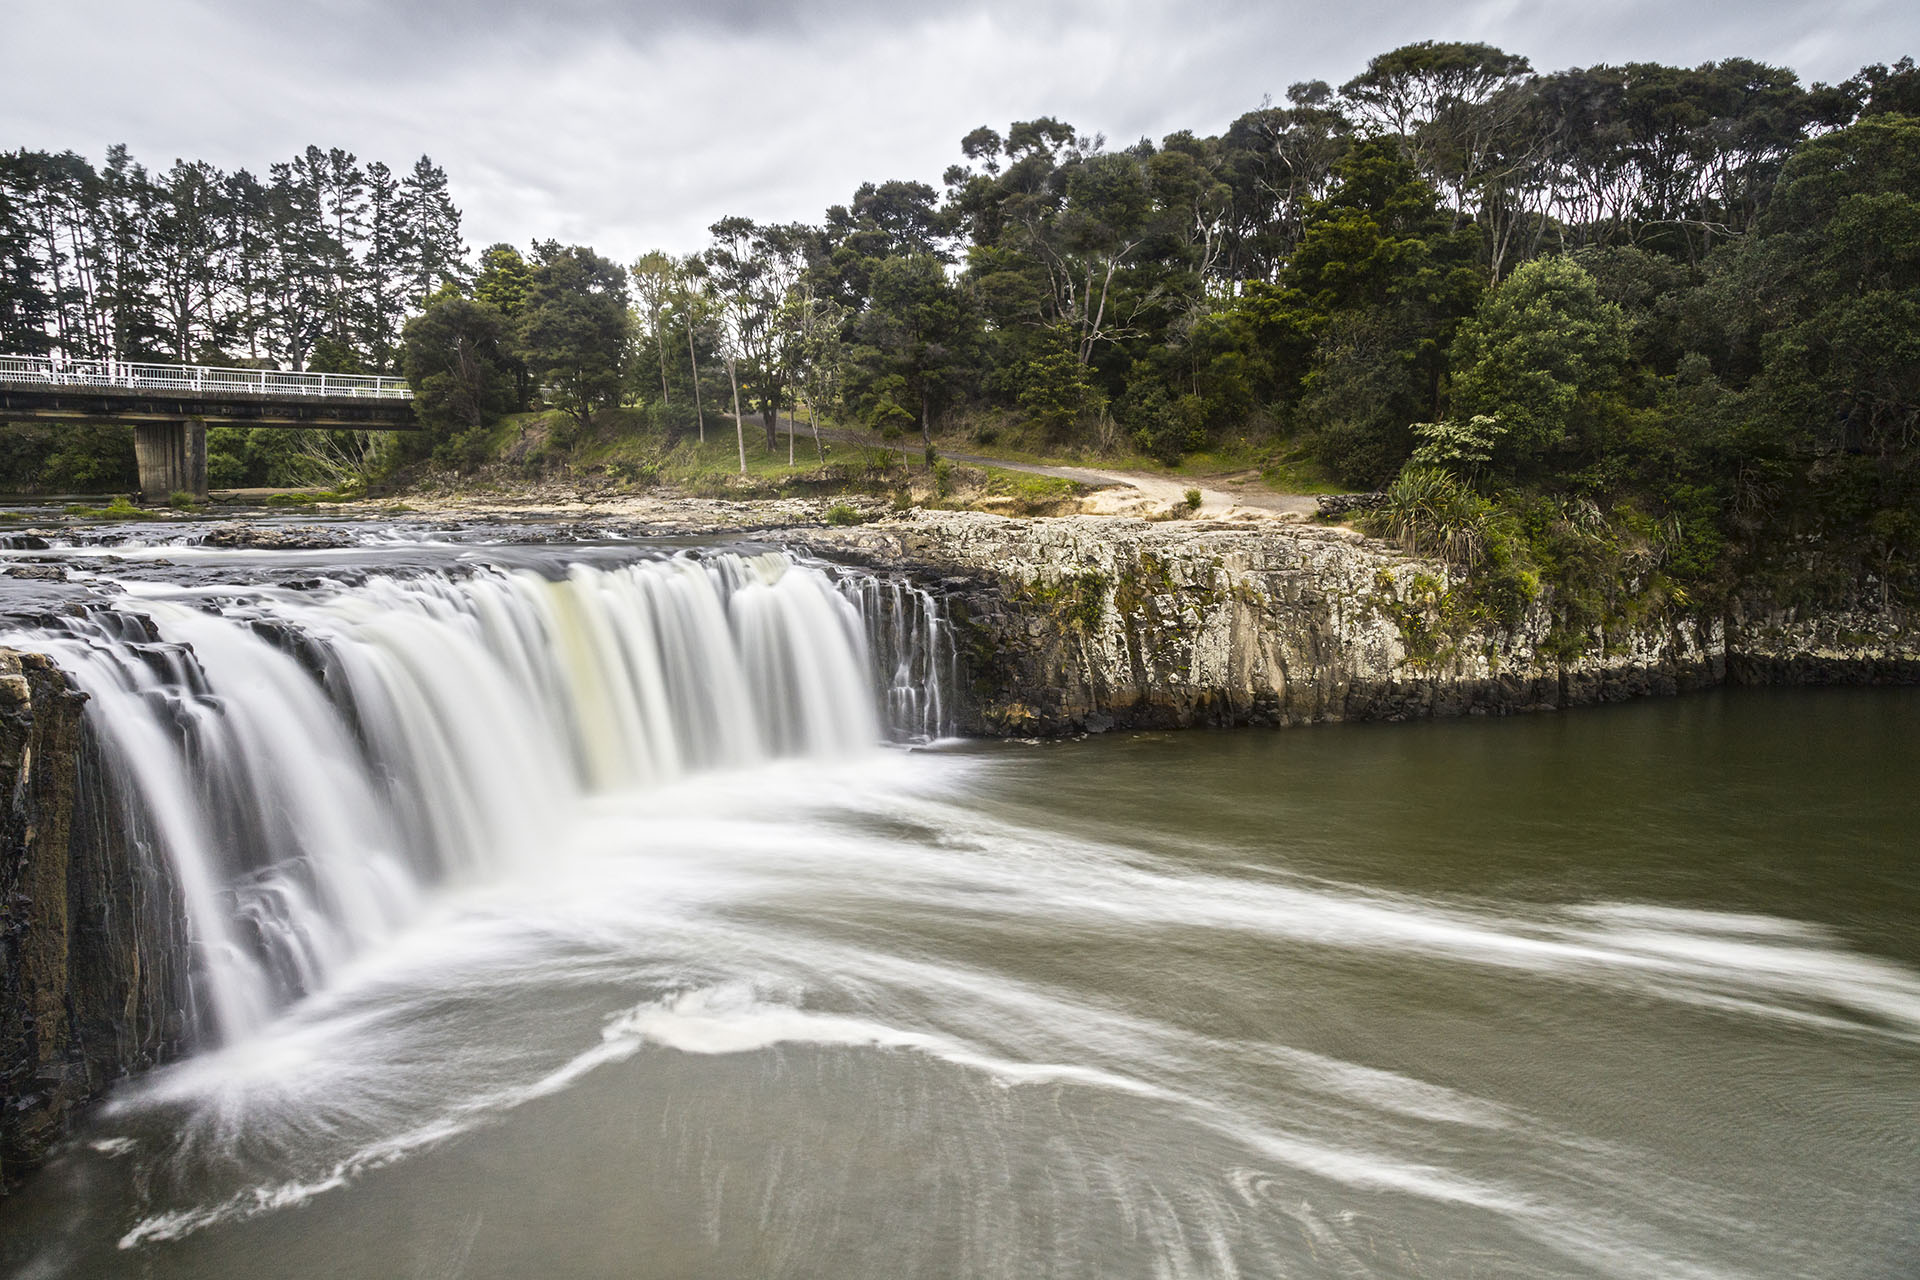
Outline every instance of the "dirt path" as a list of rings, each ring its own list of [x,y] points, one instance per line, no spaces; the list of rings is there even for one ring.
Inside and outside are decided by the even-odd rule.
[[[1188,489],[1197,489],[1201,497],[1199,512],[1220,516],[1234,510],[1258,510],[1310,519],[1318,508],[1315,496],[1276,493],[1265,487],[1257,471],[1227,473],[1194,479],[1123,470],[1032,463],[940,450],[939,456],[962,464],[1062,478],[1100,490],[1132,488],[1138,496],[1115,494],[1103,501],[1098,491],[1089,500],[1090,509],[1118,514],[1138,514],[1136,508],[1184,505]],[[884,448],[910,456],[918,456],[924,446],[908,442],[880,442],[845,431],[822,429],[820,435],[824,441]],[[779,428],[798,431],[797,444],[812,447],[811,428],[782,417]]]

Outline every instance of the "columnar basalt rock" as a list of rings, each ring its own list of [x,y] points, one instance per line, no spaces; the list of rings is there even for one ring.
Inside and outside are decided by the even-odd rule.
[[[140,857],[123,811],[107,790],[84,716],[85,698],[47,658],[0,649],[0,912],[0,1177],[7,1185],[42,1160],[76,1109],[103,1093],[113,1080],[178,1053],[185,1033],[185,933],[168,872]]]
[[[1460,582],[1445,563],[1407,556],[1349,530],[1269,521],[1149,521],[1107,517],[1018,520],[974,513],[920,511],[862,528],[808,533],[802,543],[821,554],[851,558],[941,581],[957,628],[967,687],[965,729],[976,733],[1046,735],[1125,726],[1276,724],[1517,712],[1681,691],[1736,679],[1905,680],[1920,678],[1920,630],[1904,615],[1745,624],[1671,608],[1650,611],[1602,632],[1572,637],[1554,632],[1551,600],[1540,601],[1510,627],[1453,608]]]

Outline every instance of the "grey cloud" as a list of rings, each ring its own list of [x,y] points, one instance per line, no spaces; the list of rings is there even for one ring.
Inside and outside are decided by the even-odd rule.
[[[1833,79],[1920,47],[1920,9],[1883,0],[1727,4],[1701,0],[1489,0],[1443,5],[1397,0],[1182,4],[1159,0],[975,0],[971,3],[731,0],[705,5],[577,0],[530,4],[491,0],[315,0],[299,5],[242,0],[71,0],[18,7],[9,24],[9,75],[0,81],[0,145],[71,147],[98,158],[109,143],[125,140],[151,166],[185,155],[257,170],[313,141],[403,166],[425,151],[447,168],[473,240],[581,239],[625,258],[655,244],[686,252],[721,214],[812,220],[863,180],[910,176],[936,182],[966,129],[1050,113],[1121,143],[1182,128],[1212,133],[1297,79],[1346,80],[1372,55],[1417,38],[1481,39],[1529,56],[1540,70],[1642,58],[1687,63],[1739,54],[1794,66],[1808,79]]]

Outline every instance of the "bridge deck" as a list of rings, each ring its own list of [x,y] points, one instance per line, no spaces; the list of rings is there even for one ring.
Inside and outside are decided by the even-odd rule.
[[[405,379],[390,377],[112,361],[59,361],[45,357],[0,355],[0,384],[39,388],[145,391],[220,396],[237,394],[278,399],[291,396],[323,398],[411,400],[413,393]]]
[[[316,427],[391,430],[417,430],[412,391],[402,378],[107,361],[57,361],[41,357],[0,356],[0,419],[140,423],[187,421],[257,427]]]

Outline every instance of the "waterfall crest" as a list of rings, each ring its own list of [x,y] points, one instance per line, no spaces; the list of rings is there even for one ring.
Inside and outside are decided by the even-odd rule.
[[[557,578],[521,569],[374,578],[359,586],[306,592],[237,590],[213,600],[187,593],[116,603],[0,642],[49,654],[90,697],[88,718],[130,833],[171,866],[193,947],[188,998],[198,1040],[241,1038],[299,996],[318,990],[346,959],[406,924],[432,884],[480,877],[539,857],[584,794],[655,786],[694,772],[741,768],[779,757],[844,757],[881,741],[936,738],[948,728],[946,678],[953,656],[936,600],[911,585],[767,554],[681,554],[612,567],[572,564]]]

